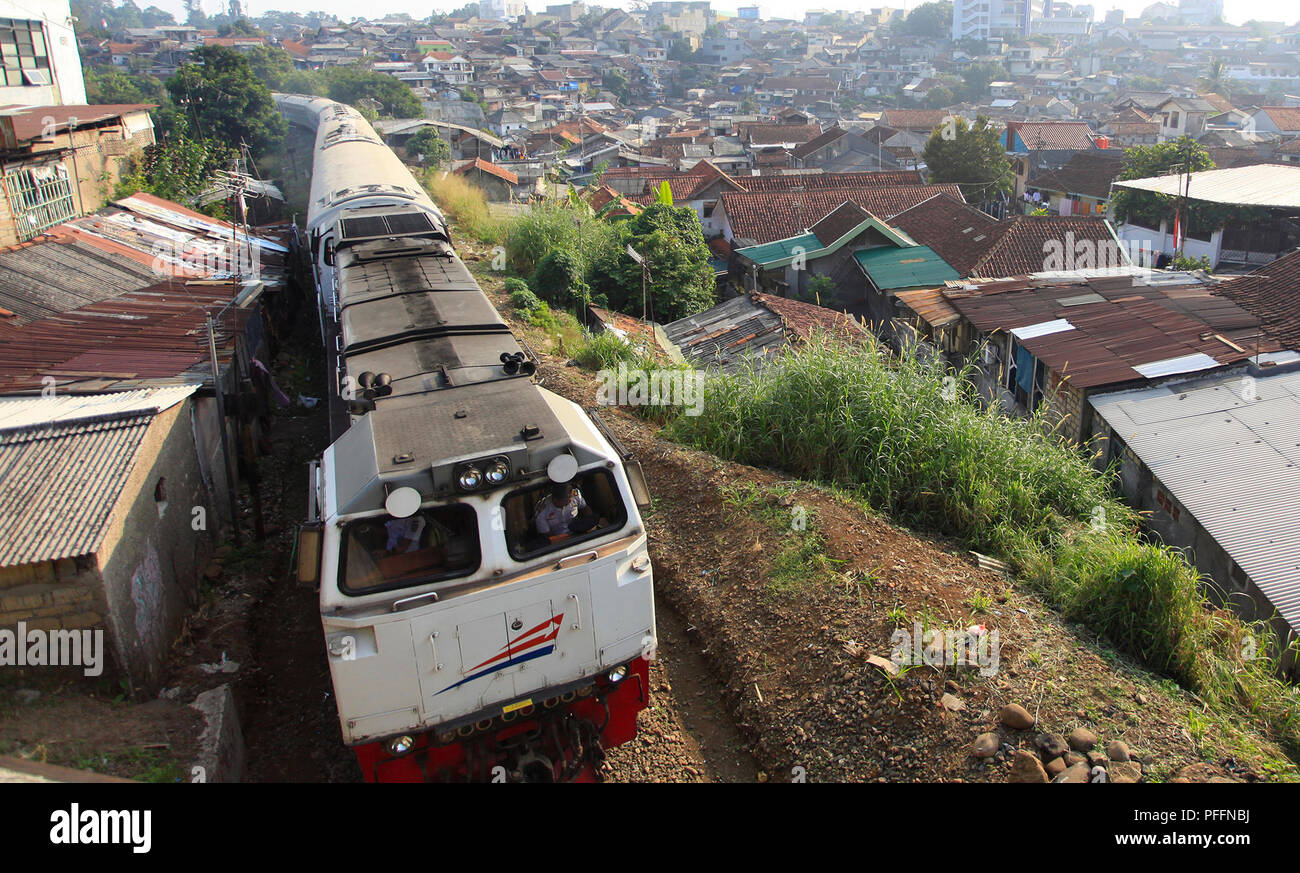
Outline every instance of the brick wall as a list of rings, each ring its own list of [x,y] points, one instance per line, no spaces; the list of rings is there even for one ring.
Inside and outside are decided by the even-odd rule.
[[[59,561],[25,565],[0,569],[0,628],[14,628],[20,620],[30,629],[46,630],[102,626],[105,608],[99,595],[100,581],[98,573],[86,559],[65,559]]]

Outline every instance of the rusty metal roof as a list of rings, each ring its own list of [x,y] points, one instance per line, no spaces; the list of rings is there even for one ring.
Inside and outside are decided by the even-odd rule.
[[[60,397],[0,401],[0,515],[6,522],[0,533],[0,566],[14,566],[92,554],[100,545],[113,508],[133,467],[142,440],[155,415],[186,399],[194,388],[159,389],[72,399]]]
[[[1157,274],[1147,283],[1141,275],[1091,276],[1081,273],[1071,278],[1063,274],[1019,277],[989,282],[952,282],[945,291],[946,301],[981,332],[1010,331],[1058,320],[1068,320],[1071,329],[1024,338],[1020,344],[1052,370],[1068,377],[1074,387],[1087,388],[1136,382],[1146,378],[1136,367],[1205,355],[1221,366],[1244,361],[1256,351],[1258,320],[1225,298],[1211,294],[1212,287],[1184,274]],[[1276,351],[1279,345],[1267,341],[1259,344],[1259,351]]]
[[[14,313],[20,323],[46,317],[81,307],[159,281],[149,266],[106,250],[90,241],[71,236],[53,240],[44,240],[0,251],[0,306]]]
[[[201,382],[210,380],[205,329],[206,314],[223,307],[231,298],[231,284],[196,281],[171,280],[142,288],[65,313],[19,325],[0,322],[0,393],[40,390],[47,386],[46,377],[52,377],[60,390],[95,391],[138,386],[149,380]],[[232,333],[242,331],[250,313],[233,307],[225,311],[218,340],[219,358],[224,368]]]

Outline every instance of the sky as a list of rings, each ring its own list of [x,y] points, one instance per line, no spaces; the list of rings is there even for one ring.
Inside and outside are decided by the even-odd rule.
[[[357,16],[360,9],[366,9],[366,15],[378,18],[387,13],[408,13],[417,18],[425,17],[435,10],[445,12],[461,7],[469,0],[373,0],[373,4],[358,4],[353,0],[245,0],[249,13],[255,17],[273,9],[302,12],[318,10],[333,14],[345,20]],[[764,18],[779,12],[783,17],[794,17],[809,9],[867,8],[885,6],[908,9],[914,8],[923,0],[876,0],[853,2],[846,0],[788,0],[776,2],[757,0]],[[1300,19],[1300,11],[1291,0],[1225,0],[1225,20],[1238,25],[1250,19],[1295,22]],[[1123,8],[1128,15],[1135,16],[1155,0],[1091,0],[1098,18],[1112,8]],[[179,21],[184,19],[183,3],[179,0],[136,0],[138,6],[156,5],[173,13]],[[737,0],[714,0],[713,8],[723,13],[732,13],[736,7],[751,4]],[[210,15],[225,10],[225,0],[204,0],[204,8]],[[527,0],[530,10],[537,11],[562,0]],[[630,5],[624,0],[608,0],[597,5],[610,7]]]

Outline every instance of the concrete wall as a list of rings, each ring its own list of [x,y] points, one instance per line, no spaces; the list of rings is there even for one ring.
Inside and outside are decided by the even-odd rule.
[[[135,463],[112,514],[97,559],[108,609],[107,622],[115,659],[136,693],[152,693],[161,679],[163,664],[188,612],[197,604],[199,578],[212,549],[213,514],[208,509],[207,530],[194,530],[193,506],[212,506],[199,471],[189,413],[191,399],[174,406],[155,417],[138,450]],[[159,480],[164,480],[165,502],[155,500]]]

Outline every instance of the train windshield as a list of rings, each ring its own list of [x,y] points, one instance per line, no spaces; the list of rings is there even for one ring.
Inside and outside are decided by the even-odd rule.
[[[502,503],[505,519],[507,545],[511,557],[518,561],[530,559],[617,531],[626,523],[627,513],[613,477],[608,471],[599,470],[577,475],[570,483],[555,485],[549,482],[509,494]]]
[[[406,518],[376,517],[353,522],[344,528],[340,581],[341,590],[349,594],[366,594],[466,576],[474,572],[480,564],[480,550],[476,514],[470,506],[464,504],[423,509]]]

